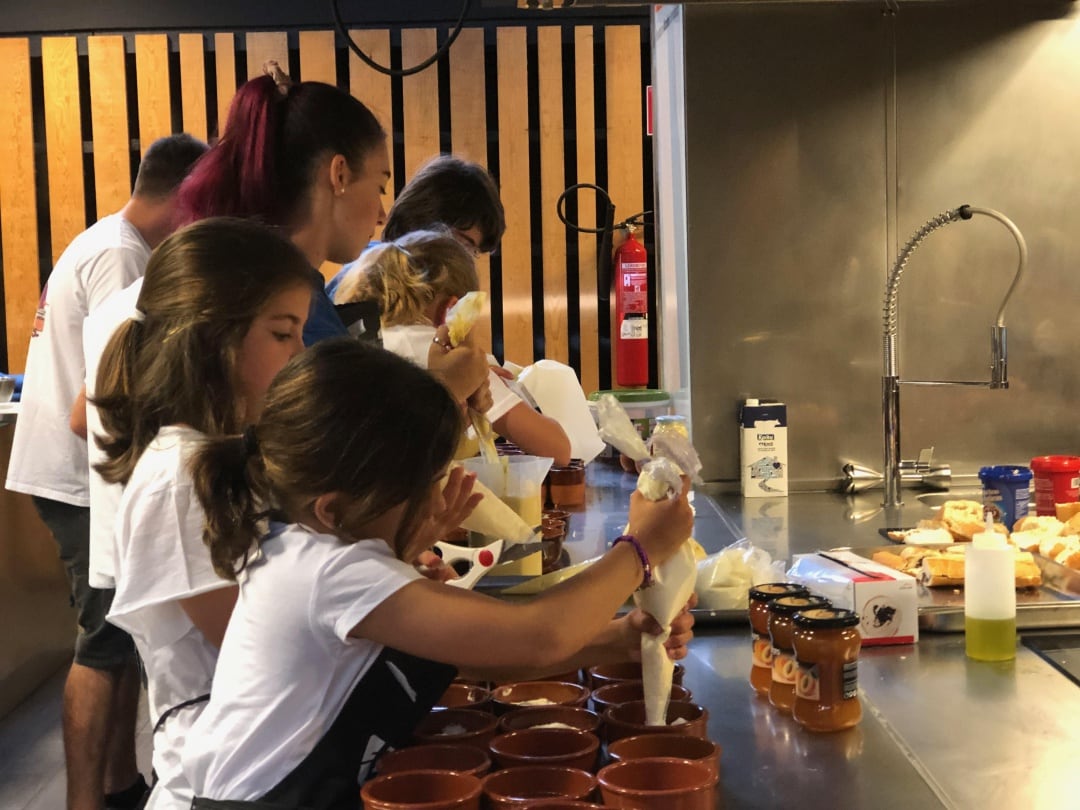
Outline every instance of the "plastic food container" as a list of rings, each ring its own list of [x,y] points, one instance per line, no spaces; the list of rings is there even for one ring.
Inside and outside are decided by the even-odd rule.
[[[1037,516],[1055,515],[1055,504],[1080,501],[1080,457],[1075,456],[1053,455],[1032,458],[1030,466],[1034,476],[1034,488],[1036,511]]]
[[[651,434],[657,417],[671,414],[672,401],[668,392],[657,389],[634,389],[630,390],[599,390],[589,395],[589,400],[595,402],[604,394],[612,394],[622,405],[632,422],[637,428],[643,440],[647,440]],[[617,457],[616,451],[608,445],[600,457],[612,459]]]
[[[1032,472],[1028,467],[1004,465],[982,467],[979,472],[979,477],[983,487],[983,503],[994,508],[998,511],[997,519],[1011,530],[1017,520],[1027,516],[1029,509],[1030,489],[1032,477]]]

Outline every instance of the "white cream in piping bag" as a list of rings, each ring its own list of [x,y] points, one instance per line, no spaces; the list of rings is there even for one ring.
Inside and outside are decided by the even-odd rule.
[[[641,634],[641,647],[646,725],[666,725],[674,666],[664,646],[670,635],[672,621],[677,617],[693,591],[696,578],[696,561],[691,544],[684,542],[676,554],[652,570],[653,584],[634,593],[633,599],[637,607],[654,617],[664,630],[658,635]],[[658,458],[646,464],[639,475],[637,489],[647,498],[654,501],[677,494],[681,489],[678,467],[669,459]],[[675,484],[678,489],[672,487],[672,470]]]
[[[684,543],[673,557],[652,569],[653,585],[634,593],[635,605],[654,617],[664,630],[657,636],[642,634],[641,646],[646,725],[666,725],[674,665],[663,646],[670,636],[672,622],[678,615],[694,590],[696,575],[696,560],[690,543]],[[643,464],[636,488],[649,500],[656,501],[677,496],[682,490],[681,474],[696,477],[702,466],[689,440],[681,436],[665,436],[663,442],[653,442],[652,457],[618,400],[612,395],[605,395],[599,399],[597,411],[601,437],[629,457]]]

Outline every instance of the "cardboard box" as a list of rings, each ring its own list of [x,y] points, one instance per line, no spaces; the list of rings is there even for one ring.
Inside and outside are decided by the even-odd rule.
[[[784,403],[769,400],[747,399],[740,412],[740,458],[742,495],[747,498],[762,498],[788,495],[787,411]]]
[[[860,616],[860,630],[863,646],[910,644],[918,641],[918,605],[917,580],[913,577],[846,550],[833,550],[796,556],[788,575],[792,580],[805,585],[814,593],[829,599],[834,606],[852,610]]]

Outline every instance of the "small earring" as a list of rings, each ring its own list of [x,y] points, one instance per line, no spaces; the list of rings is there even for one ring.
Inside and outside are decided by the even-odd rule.
[[[343,186],[338,189],[338,196],[342,196],[345,192],[345,190],[344,186]]]

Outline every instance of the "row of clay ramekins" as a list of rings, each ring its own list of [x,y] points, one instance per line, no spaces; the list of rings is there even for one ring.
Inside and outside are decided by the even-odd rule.
[[[562,673],[529,679],[537,681],[555,681],[581,684],[591,689],[595,689],[613,682],[632,681],[640,681],[643,677],[641,662],[626,661],[592,666],[586,669],[569,671]],[[682,685],[685,673],[685,667],[677,662],[673,668],[672,683]],[[500,684],[475,681],[459,680],[454,683],[470,683],[483,686],[489,690]]]
[[[586,801],[594,797],[598,787],[605,807],[633,808],[637,810],[712,810],[715,806],[715,793],[719,775],[702,762],[672,757],[661,757],[617,761],[601,769],[596,776],[581,770],[553,767],[524,767],[499,771],[483,777],[447,770],[404,771],[377,777],[364,785],[361,794],[366,810],[402,810],[411,806],[428,810],[479,810],[482,793],[490,810],[590,807],[601,807]]]
[[[490,753],[473,746],[432,744],[413,746],[383,754],[376,763],[375,774],[382,775],[403,771],[428,770],[450,770],[482,777],[493,768]],[[699,761],[715,773],[719,774],[720,747],[716,743],[701,737],[673,734],[644,734],[620,739],[607,746],[607,759],[612,762],[634,759],[669,757]],[[520,766],[524,768],[549,767],[553,766]]]
[[[541,707],[526,705],[527,701],[547,700],[546,706],[588,706],[601,713],[610,706],[644,698],[643,681],[621,681],[608,683],[591,691],[579,684],[553,681],[532,681],[498,686],[491,690],[476,684],[452,683],[435,706],[436,710],[451,708],[466,708],[493,712],[500,715],[524,709]],[[693,694],[683,686],[672,683],[670,700],[690,701]]]
[[[614,705],[605,710],[599,730],[604,742],[609,743],[621,738],[646,733],[669,734],[683,734],[706,738],[708,713],[706,709],[694,703],[683,701],[670,701],[665,726],[650,726],[645,723],[645,701],[638,700]],[[471,745],[486,751],[499,730],[499,719],[492,714],[469,709],[449,709],[431,713],[421,721],[414,734],[416,744],[438,744]],[[593,721],[589,716],[596,714],[580,708],[577,712],[563,713],[563,720],[556,720],[586,731]],[[524,728],[525,732],[538,730],[534,728]]]

